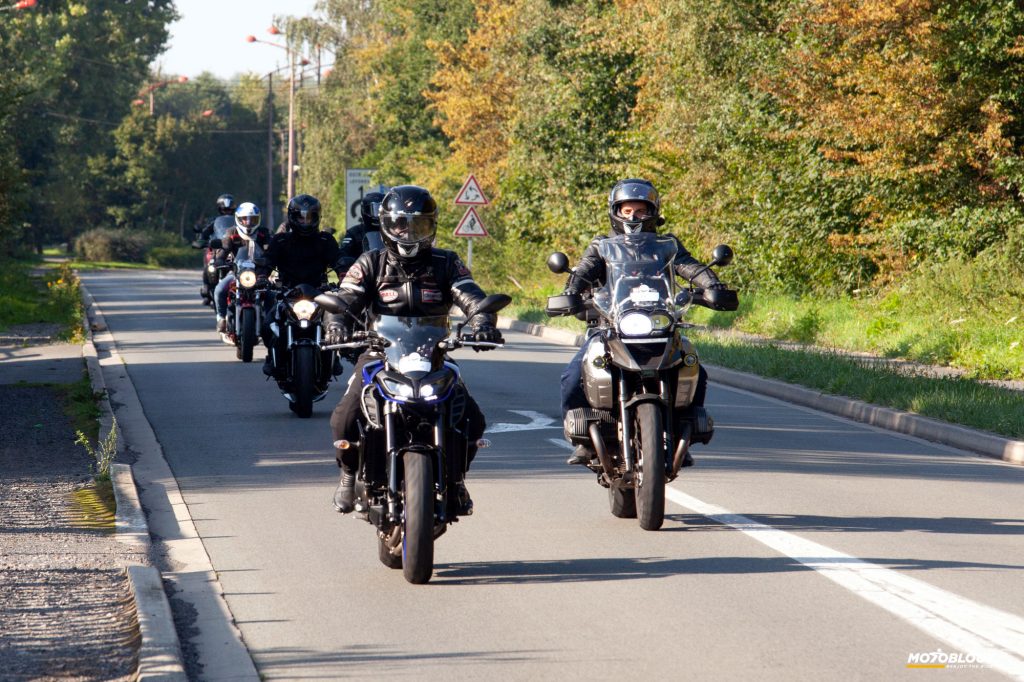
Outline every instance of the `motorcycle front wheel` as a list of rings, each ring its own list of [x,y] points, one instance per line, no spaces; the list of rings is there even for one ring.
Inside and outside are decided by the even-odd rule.
[[[638,441],[640,445],[637,460],[639,470],[636,485],[636,499],[637,515],[641,528],[648,530],[658,530],[663,525],[665,502],[665,455],[661,408],[657,403],[645,402],[636,406],[636,426],[639,431]]]
[[[239,338],[240,358],[243,362],[251,362],[253,358],[253,351],[256,341],[256,329],[255,310],[251,308],[243,308],[241,311],[241,329]]]
[[[293,363],[294,397],[293,410],[299,418],[311,418],[315,386],[316,367],[314,354],[319,351],[312,346],[308,345],[301,345],[293,348]]]
[[[425,584],[430,580],[433,571],[434,511],[433,476],[431,462],[426,454],[407,451],[404,455],[404,473],[405,485],[404,506],[403,571],[407,581],[414,584]]]

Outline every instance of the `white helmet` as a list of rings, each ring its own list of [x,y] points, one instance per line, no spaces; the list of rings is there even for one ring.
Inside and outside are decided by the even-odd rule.
[[[245,240],[252,240],[252,236],[261,223],[261,213],[259,207],[251,202],[244,202],[236,209],[234,218],[236,227],[239,234]]]

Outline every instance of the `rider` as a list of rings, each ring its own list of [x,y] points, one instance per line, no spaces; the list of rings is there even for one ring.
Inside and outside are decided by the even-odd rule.
[[[340,243],[340,258],[339,263],[345,271],[350,267],[364,250],[365,234],[380,231],[380,207],[384,196],[383,192],[374,191],[365,193],[360,200],[360,214],[361,222],[347,230]]]
[[[232,224],[232,217],[237,207],[233,194],[220,194],[216,201],[216,207],[217,215],[209,221],[201,228],[196,228],[198,235],[197,239],[192,245],[197,248],[205,248],[210,240],[214,238],[222,238]],[[204,267],[203,276],[203,282],[200,293],[202,298],[207,304],[211,304],[211,289],[217,282],[215,273],[211,274]]]
[[[253,254],[258,257],[268,246],[271,236],[269,230],[261,225],[261,211],[253,202],[244,202],[236,210],[234,216],[235,226],[222,238],[222,246],[215,254],[215,263],[219,268],[236,259],[238,250],[253,242],[258,247]],[[218,282],[215,292],[217,332],[226,333],[227,294],[231,283],[235,281],[234,273],[230,272]]]
[[[333,315],[327,324],[327,344],[342,343],[347,334],[342,318],[350,315],[358,318],[366,308],[372,316],[385,315],[421,316],[447,315],[453,303],[467,313],[486,296],[455,252],[431,247],[437,228],[437,204],[426,188],[410,185],[393,187],[383,198],[380,212],[383,249],[364,252],[349,270],[338,293],[346,310],[342,315]],[[362,368],[376,357],[367,350],[357,360],[347,390],[332,413],[331,424],[334,438],[354,442],[359,440],[358,418]],[[350,447],[335,453],[342,474],[332,502],[338,512],[347,513],[353,510],[355,472],[358,462],[358,449]],[[485,420],[477,404],[467,392],[465,431],[468,443],[468,461],[472,461],[485,427]],[[479,314],[470,320],[474,341],[501,342],[503,337],[496,328],[494,314]],[[457,484],[460,507],[464,514],[473,507],[464,483],[461,479]]]
[[[258,273],[266,277],[276,267],[281,286],[286,290],[302,284],[319,287],[327,284],[326,271],[333,268],[341,276],[338,265],[339,251],[337,241],[329,232],[320,231],[321,207],[319,200],[307,193],[292,197],[287,206],[287,231],[274,234],[265,253],[264,266],[258,269]],[[271,344],[277,344],[276,349],[278,356],[283,356],[285,340],[271,333],[271,324],[276,320],[275,309],[268,309],[273,303],[273,297],[268,297],[268,307],[262,334],[268,353],[262,371],[268,376],[275,376],[275,368],[270,352]],[[341,372],[340,363],[335,363],[334,372],[336,376]]]
[[[665,221],[660,214],[660,197],[651,182],[642,179],[630,178],[618,181],[610,191],[608,199],[608,212],[611,225],[610,237],[641,232],[655,233]],[[605,280],[605,264],[599,253],[599,243],[607,237],[599,236],[594,238],[571,273],[565,287],[564,295],[577,294],[603,285]],[[563,420],[570,409],[588,406],[582,383],[582,362],[590,342],[589,338],[582,346],[561,375],[561,405]],[[689,253],[673,235],[667,235],[678,243],[678,249],[674,262],[675,275],[689,279],[693,278],[697,285],[710,289],[726,289],[714,273]],[[566,464],[588,464],[596,454],[589,445],[579,445]],[[700,366],[698,383],[692,406],[703,406],[706,392],[707,372]]]

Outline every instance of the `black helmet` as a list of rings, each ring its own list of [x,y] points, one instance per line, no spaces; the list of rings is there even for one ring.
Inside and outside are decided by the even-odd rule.
[[[361,221],[363,225],[368,231],[380,230],[380,211],[381,203],[385,195],[382,192],[374,191],[363,195],[360,201],[360,209]]]
[[[216,201],[217,210],[219,215],[233,215],[237,206],[234,196],[230,194],[221,194]]]
[[[319,232],[321,213],[321,206],[319,200],[309,194],[301,194],[290,199],[287,208],[287,222],[290,230],[301,236],[312,236]]]
[[[430,248],[437,231],[437,204],[426,188],[412,185],[403,185],[392,188],[383,198],[380,209],[381,234],[386,247],[394,254],[403,259],[412,259]]]
[[[618,181],[610,192],[608,199],[608,210],[613,234],[630,234],[640,232],[655,232],[657,227],[664,224],[664,218],[660,216],[660,199],[658,193],[652,184],[647,180],[631,178]],[[649,206],[646,215],[636,216],[624,216],[620,214],[622,203],[643,201]]]

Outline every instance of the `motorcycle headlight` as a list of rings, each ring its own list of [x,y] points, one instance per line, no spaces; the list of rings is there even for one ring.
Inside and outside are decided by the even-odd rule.
[[[411,385],[392,378],[384,377],[382,380],[384,387],[390,394],[406,399],[412,397],[414,392]]]
[[[651,317],[646,314],[637,312],[627,314],[620,318],[619,323],[619,329],[622,334],[626,336],[641,336],[649,334],[654,330],[654,323]]]
[[[247,270],[241,272],[239,275],[238,280],[241,285],[246,288],[251,288],[255,286],[257,279],[255,272]]]
[[[435,400],[447,394],[456,378],[456,375],[445,368],[426,377],[421,381],[419,391],[419,397],[428,400]]]
[[[291,308],[293,312],[299,320],[310,320],[316,311],[317,306],[314,302],[305,299],[299,300],[291,304]]]

